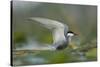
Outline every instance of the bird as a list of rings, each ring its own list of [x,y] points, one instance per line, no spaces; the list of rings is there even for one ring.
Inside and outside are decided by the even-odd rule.
[[[42,27],[46,28],[52,32],[53,42],[52,44],[44,45],[40,44],[36,41],[35,40],[33,41],[29,40],[28,43],[30,43],[26,46],[20,48],[16,48],[16,50],[53,50],[51,51],[58,50],[62,50],[66,48],[67,48],[67,47],[71,41],[72,37],[77,35],[77,34],[73,32],[68,29],[68,25],[56,20],[46,18],[38,17],[31,17],[27,20],[31,20],[33,24],[34,22],[34,21],[40,24],[42,25],[40,26],[44,26]],[[30,44],[31,43],[33,44]],[[32,47],[33,46],[35,47]]]
[[[68,29],[68,25],[56,20],[46,18],[38,17],[31,17],[30,20],[35,21],[38,23],[39,23],[44,27],[51,31],[52,32],[53,42],[51,46],[50,44],[47,48],[51,50],[62,50],[66,48],[68,45],[70,41],[71,43],[71,38],[76,35],[77,35],[77,34],[73,32]]]

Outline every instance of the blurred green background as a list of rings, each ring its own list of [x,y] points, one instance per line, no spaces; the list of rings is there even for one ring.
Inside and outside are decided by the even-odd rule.
[[[66,4],[48,3],[31,2],[19,1],[13,1],[12,4],[12,27],[13,25],[12,32],[12,39],[13,45],[12,43],[13,49],[12,47],[13,52],[13,56],[12,57],[13,61],[12,64],[15,65],[25,65],[40,64],[44,64],[61,63],[79,62],[88,61],[96,61],[97,59],[97,6],[87,5],[80,5]],[[34,21],[30,21],[29,18],[31,17],[42,17],[52,19],[59,21],[68,25],[70,30],[78,34],[78,43],[73,42],[75,43],[72,44],[77,45],[78,48],[76,49],[72,49],[72,48],[68,46],[66,49],[59,51],[26,51],[15,51],[16,48],[19,48],[31,44],[35,44],[35,39],[37,43],[43,43],[52,44],[53,40],[52,41],[52,36],[51,32],[38,24]],[[32,47],[34,47],[34,45],[29,46]]]

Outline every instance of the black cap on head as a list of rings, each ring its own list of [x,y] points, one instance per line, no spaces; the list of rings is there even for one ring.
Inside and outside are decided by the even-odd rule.
[[[66,33],[73,33],[75,32],[69,31]]]
[[[78,35],[77,34],[71,31],[66,32],[69,33],[73,33],[74,35]]]

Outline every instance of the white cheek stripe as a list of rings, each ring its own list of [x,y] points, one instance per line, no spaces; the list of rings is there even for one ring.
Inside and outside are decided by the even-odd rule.
[[[67,36],[74,36],[74,34],[72,33],[68,33]]]

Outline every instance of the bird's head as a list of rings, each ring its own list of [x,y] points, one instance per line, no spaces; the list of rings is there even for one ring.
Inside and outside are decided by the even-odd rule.
[[[67,41],[70,42],[71,42],[71,38],[74,36],[77,36],[77,34],[71,31],[68,31],[65,36]]]
[[[77,34],[71,31],[68,31],[67,33],[67,37],[70,37],[78,35]]]
[[[78,34],[75,33],[71,31],[68,31],[66,35],[67,35],[67,39],[69,43],[69,46],[73,49],[77,49],[79,47],[77,45],[73,44],[73,38],[71,37],[75,36],[76,40],[78,35]]]

